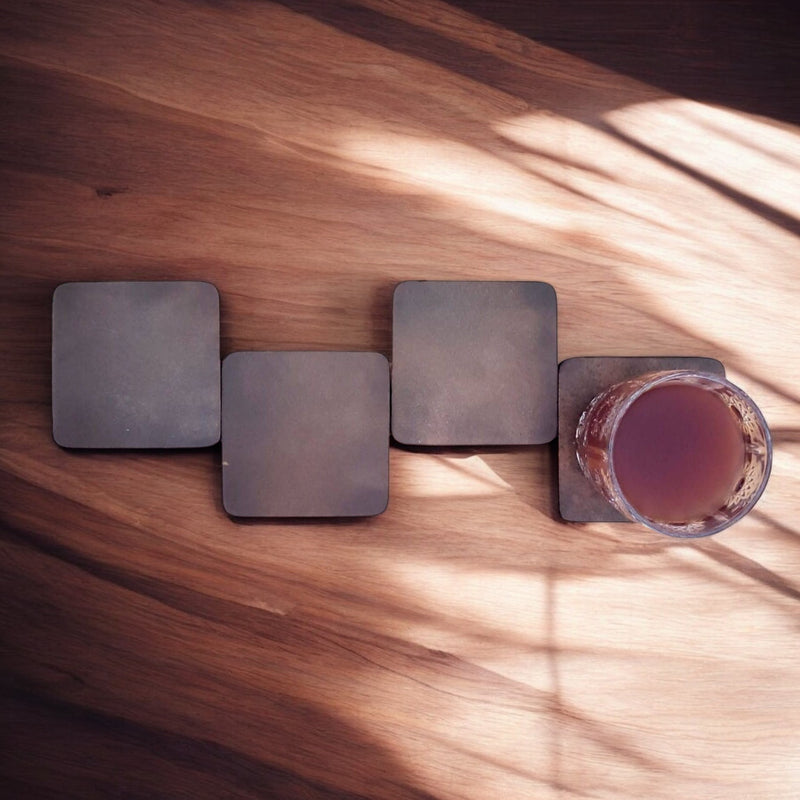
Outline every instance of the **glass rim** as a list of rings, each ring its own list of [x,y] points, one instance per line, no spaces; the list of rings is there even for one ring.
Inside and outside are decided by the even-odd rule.
[[[679,538],[700,538],[718,533],[733,525],[749,513],[764,492],[771,473],[773,451],[772,438],[766,419],[758,406],[746,392],[723,376],[696,370],[665,370],[639,375],[636,380],[645,380],[621,404],[619,410],[615,410],[615,415],[608,437],[608,474],[614,492],[620,503],[620,511],[633,520],[659,533]],[[762,477],[758,487],[743,508],[726,520],[708,530],[697,533],[683,532],[676,530],[687,523],[660,523],[643,515],[632,505],[619,484],[614,465],[614,448],[617,431],[627,411],[638,398],[655,388],[666,383],[685,380],[687,378],[698,378],[728,390],[744,401],[753,413],[765,439],[765,463]]]

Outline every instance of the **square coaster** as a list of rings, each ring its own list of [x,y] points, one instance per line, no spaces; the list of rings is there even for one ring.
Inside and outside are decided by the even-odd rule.
[[[386,358],[378,353],[356,352],[237,352],[225,357],[222,368],[222,449],[223,505],[230,515],[240,517],[350,517],[378,515],[385,510],[388,500],[389,421],[389,367]]]
[[[210,446],[219,440],[220,397],[219,327],[219,296],[216,288],[207,282],[183,281],[134,281],[126,282],[77,282],[61,284],[54,292],[52,307],[52,390],[53,436],[59,446],[75,448],[181,448]]]
[[[395,287],[393,312],[392,401],[392,435],[401,444],[431,446],[540,444],[554,439],[557,427],[557,305],[554,287],[542,282],[508,281],[406,281]]]
[[[559,366],[558,401],[558,481],[560,514],[564,520],[578,522],[628,522],[594,487],[581,471],[576,455],[575,435],[580,416],[594,397],[606,388],[625,380],[648,372],[664,370],[695,370],[725,376],[723,364],[716,359],[701,357],[610,357],[577,357],[564,360]]]

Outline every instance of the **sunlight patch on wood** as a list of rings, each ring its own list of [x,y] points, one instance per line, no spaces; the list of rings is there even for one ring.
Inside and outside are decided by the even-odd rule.
[[[460,457],[421,453],[408,453],[396,466],[393,490],[394,494],[418,497],[489,497],[505,494],[513,491],[512,487],[495,473],[479,456]]]
[[[607,112],[603,117],[616,128],[669,158],[757,201],[763,202],[797,219],[800,213],[800,136],[797,132],[745,113],[712,106],[683,98],[674,98],[628,106]]]
[[[542,615],[546,607],[547,589],[545,577],[532,574],[524,575],[502,570],[463,569],[452,563],[413,562],[409,561],[395,566],[394,577],[401,589],[423,600],[430,607],[467,623],[471,621],[485,629],[491,628],[500,634],[504,631],[518,639],[522,634],[533,643],[541,641],[546,625]]]

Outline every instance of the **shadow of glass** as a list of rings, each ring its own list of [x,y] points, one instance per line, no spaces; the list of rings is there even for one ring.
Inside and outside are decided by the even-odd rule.
[[[800,600],[800,586],[795,586],[788,580],[762,565],[753,559],[728,547],[719,541],[696,541],[692,546],[712,559],[744,575],[793,600]]]
[[[800,428],[790,428],[772,427],[771,432],[772,438],[774,443],[795,443],[800,442]]]

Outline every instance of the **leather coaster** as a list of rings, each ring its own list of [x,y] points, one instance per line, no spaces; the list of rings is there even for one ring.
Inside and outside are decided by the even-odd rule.
[[[389,367],[386,358],[378,353],[356,352],[237,352],[226,357],[222,366],[222,453],[223,507],[234,517],[353,517],[377,515],[384,511],[388,502],[389,418]]]
[[[557,305],[554,287],[542,282],[508,281],[406,281],[395,287],[393,309],[392,402],[392,435],[401,444],[431,446],[542,444],[554,439],[557,427]]]
[[[609,386],[644,373],[663,370],[695,370],[725,376],[724,366],[718,360],[703,357],[578,357],[566,359],[559,365],[558,402],[558,481],[560,514],[564,520],[576,522],[629,522],[608,503],[583,474],[578,464],[576,455],[575,434],[580,416],[593,398]]]
[[[125,282],[75,282],[59,285],[54,292],[52,306],[52,397],[53,437],[59,445],[72,448],[180,448],[212,446],[220,439],[219,294],[214,286],[205,282],[183,281],[129,281]]]

